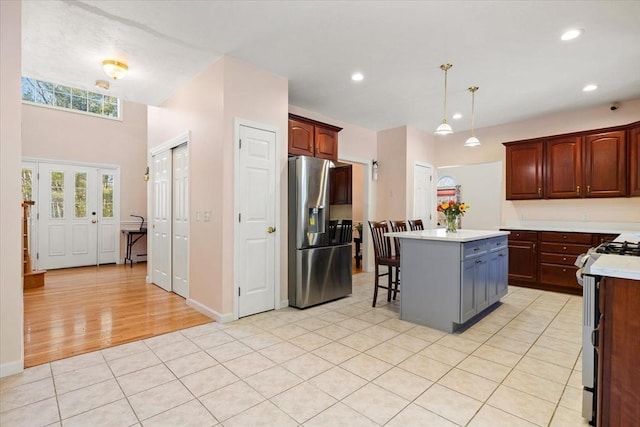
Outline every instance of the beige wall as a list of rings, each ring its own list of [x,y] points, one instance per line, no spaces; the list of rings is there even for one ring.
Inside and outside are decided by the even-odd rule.
[[[143,178],[147,162],[146,146],[147,136],[147,105],[128,102],[123,102],[123,120],[113,120],[28,104],[22,104],[22,155],[25,157],[52,160],[116,165],[120,167],[120,219],[124,226],[137,227],[139,219],[128,216],[131,212],[136,212],[146,218],[146,183]],[[135,245],[136,252],[145,253],[144,240]],[[121,238],[120,259],[124,258],[125,240]]]
[[[0,6],[0,169],[1,173],[0,188],[0,377],[17,373],[23,370],[23,301],[21,261],[22,252],[21,231],[21,204],[22,198],[20,190],[21,145],[21,4],[18,0],[13,2],[1,1]]]
[[[405,218],[412,218],[414,209],[414,167],[417,162],[424,164],[428,164],[433,167],[435,160],[435,144],[431,135],[411,127],[407,127],[407,135],[406,144],[407,148],[406,167],[406,201]]]
[[[505,152],[502,143],[512,141],[626,124],[640,120],[640,99],[621,103],[619,109],[614,112],[610,111],[608,104],[597,107],[538,117],[530,120],[493,127],[477,129],[475,133],[483,145],[473,148],[465,148],[463,145],[468,133],[453,134],[446,137],[436,137],[436,153],[438,166],[504,161]],[[640,198],[618,198],[518,201],[505,201],[505,188],[502,188],[502,225],[517,225],[543,221],[581,223],[588,228],[597,227],[599,223],[618,223],[620,228],[625,226],[635,228],[640,222]]]
[[[398,220],[406,218],[407,197],[406,190],[407,185],[406,181],[407,169],[406,165],[407,153],[407,126],[395,128],[378,132],[378,146],[376,158],[378,162],[378,185],[376,220]]]
[[[184,131],[190,131],[190,248],[190,278],[189,301],[220,318],[227,318],[233,313],[234,265],[234,160],[235,140],[234,120],[238,118],[278,128],[280,133],[279,149],[280,157],[281,200],[280,212],[283,219],[280,224],[281,298],[286,298],[287,292],[286,269],[286,144],[288,84],[285,79],[254,68],[240,61],[224,57],[217,61],[176,92],[159,108],[149,107],[148,133],[150,149],[172,139]],[[204,222],[194,220],[195,212],[211,211],[211,222]]]

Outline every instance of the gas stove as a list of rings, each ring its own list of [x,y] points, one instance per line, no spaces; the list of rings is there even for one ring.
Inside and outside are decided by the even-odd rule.
[[[610,242],[606,242],[595,248],[596,253],[604,254],[623,255],[640,256],[640,243],[636,242],[629,242],[625,241],[623,242],[612,241]]]

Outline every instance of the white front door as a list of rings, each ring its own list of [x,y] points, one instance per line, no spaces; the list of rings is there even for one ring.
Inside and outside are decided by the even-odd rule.
[[[173,276],[172,285],[173,291],[184,298],[188,298],[188,247],[189,211],[189,157],[187,143],[173,149],[173,191],[172,198],[173,202],[172,253],[172,272]]]
[[[152,282],[157,285],[166,290],[171,291],[171,204],[171,181],[172,165],[171,150],[166,150],[153,156],[153,206],[151,230],[148,230],[153,233],[152,254]]]
[[[241,141],[239,152],[239,186],[237,194],[239,198],[238,238],[239,242],[237,272],[239,290],[238,305],[238,317],[246,316],[275,308],[274,294],[275,278],[275,234],[280,231],[275,229],[276,181],[276,136],[274,132],[243,125],[239,125],[239,133]]]
[[[38,269],[52,269],[91,265],[97,264],[97,232],[98,228],[97,201],[97,169],[72,165],[39,163],[39,202],[37,207],[39,215],[39,232]]]
[[[414,206],[413,219],[422,219],[425,226],[425,228],[431,228],[432,218],[432,212],[434,212],[435,206],[432,206],[432,194],[433,190],[432,185],[432,169],[430,166],[415,164],[414,169]]]

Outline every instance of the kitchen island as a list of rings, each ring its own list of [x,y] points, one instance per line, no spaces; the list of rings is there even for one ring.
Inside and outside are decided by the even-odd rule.
[[[387,233],[388,237],[400,238],[401,257],[400,319],[452,333],[464,324],[479,317],[507,293],[507,276],[508,262],[507,239],[508,232],[502,231],[474,230],[459,230],[455,233],[447,233],[444,229]]]

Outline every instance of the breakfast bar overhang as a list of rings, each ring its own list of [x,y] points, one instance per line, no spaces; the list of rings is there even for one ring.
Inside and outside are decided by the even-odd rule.
[[[473,230],[459,230],[454,233],[447,233],[443,228],[429,230],[386,233],[387,237],[400,238],[401,258],[400,319],[451,333],[462,327],[466,323],[478,318],[490,307],[499,302],[500,298],[507,294],[508,264],[507,231]]]

